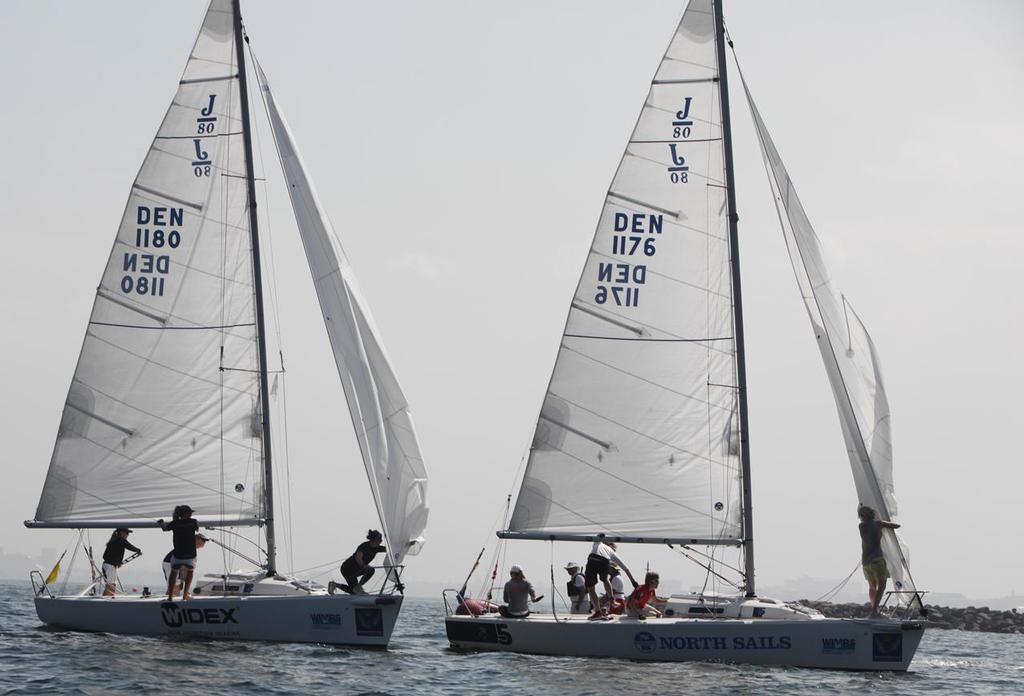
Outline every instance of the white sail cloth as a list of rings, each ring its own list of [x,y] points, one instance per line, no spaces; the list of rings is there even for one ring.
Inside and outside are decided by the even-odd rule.
[[[98,289],[34,521],[76,527],[114,520],[135,525],[170,516],[176,504],[189,503],[204,522],[254,523],[263,515],[259,501],[262,461],[253,280],[231,0],[212,1],[176,93],[132,187],[118,232]]]
[[[390,563],[398,566],[406,555],[418,553],[428,514],[427,479],[408,404],[391,367],[353,273],[334,230],[307,175],[288,126],[276,103],[262,70],[257,68],[299,231],[306,254],[364,463],[387,542]]]
[[[646,101],[607,194],[597,229],[568,316],[556,362],[536,427],[529,459],[508,532],[529,536],[575,537],[602,534],[655,541],[664,539],[735,543],[742,536],[736,363],[720,96],[712,1],[692,0],[653,79]]]
[[[759,137],[790,258],[835,397],[859,502],[874,509],[881,519],[895,520],[897,511],[893,480],[893,463],[890,413],[875,347],[867,331],[830,276],[820,242],[802,206],[792,182],[744,82],[745,92]],[[907,550],[894,530],[885,530],[882,546],[896,590],[907,593],[898,596],[904,605],[920,601],[912,594],[915,590],[909,567]]]

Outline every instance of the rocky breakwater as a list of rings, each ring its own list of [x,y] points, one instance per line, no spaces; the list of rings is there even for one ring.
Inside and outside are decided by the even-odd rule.
[[[973,631],[1024,634],[1024,613],[1005,611],[991,610],[987,607],[954,608],[926,605],[927,615],[923,617],[927,627]],[[812,602],[804,599],[801,603],[819,610],[827,616],[837,618],[867,618],[870,614],[869,604],[834,604],[826,602]]]

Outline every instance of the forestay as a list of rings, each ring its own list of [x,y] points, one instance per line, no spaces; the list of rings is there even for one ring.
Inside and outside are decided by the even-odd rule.
[[[112,520],[143,524],[170,515],[175,505],[188,502],[204,522],[255,523],[260,516],[261,425],[250,239],[231,6],[228,0],[212,1],[174,97],[134,183],[95,300],[35,518],[36,523],[77,526]]]
[[[875,509],[882,519],[894,520],[897,512],[893,481],[893,467],[890,413],[875,347],[867,331],[833,280],[828,270],[820,241],[808,219],[777,150],[744,82],[746,95],[759,137],[790,258],[835,397],[859,502]],[[916,601],[906,550],[894,530],[886,530],[881,543],[896,589],[908,593],[899,596],[904,605]]]
[[[643,108],[606,197],[594,239],[570,309],[554,369],[536,427],[528,463],[507,535],[575,537],[600,534],[647,540],[696,540],[708,543],[735,543],[742,536],[736,366],[721,113],[712,1],[693,0],[685,12],[653,80]]]
[[[310,269],[371,488],[388,544],[390,563],[400,565],[405,555],[419,552],[428,513],[426,497],[427,479],[408,404],[392,369],[367,306],[358,288],[354,274],[333,228],[306,173],[289,128],[277,105],[263,72],[257,67],[293,209]]]

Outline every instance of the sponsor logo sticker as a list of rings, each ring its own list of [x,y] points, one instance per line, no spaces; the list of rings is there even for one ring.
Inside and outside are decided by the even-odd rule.
[[[822,654],[851,654],[855,652],[856,648],[856,639],[852,638],[822,638]]]
[[[657,646],[657,640],[651,633],[644,631],[636,633],[634,640],[634,646],[640,653],[649,654],[654,652]]]

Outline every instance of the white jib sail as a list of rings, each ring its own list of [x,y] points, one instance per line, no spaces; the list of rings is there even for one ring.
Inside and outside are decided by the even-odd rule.
[[[544,400],[509,531],[531,536],[556,535],[572,538],[602,533],[624,537],[734,543],[742,536],[736,366],[721,111],[712,1],[693,0],[686,10],[652,82],[650,90],[607,195],[584,269],[571,305],[551,380]]]
[[[386,539],[391,563],[398,566],[406,555],[419,553],[428,514],[426,474],[408,404],[392,369],[364,299],[336,234],[307,175],[288,126],[277,105],[263,72],[257,67],[294,213],[318,297],[363,459]]]
[[[144,522],[170,516],[175,505],[189,503],[201,520],[252,523],[264,515],[259,504],[262,473],[261,419],[250,237],[231,4],[228,0],[212,1],[176,93],[132,187],[118,232],[97,292],[35,518],[36,522],[73,525],[115,520]]]
[[[893,480],[893,463],[890,413],[875,347],[867,331],[831,277],[819,239],[809,221],[790,178],[744,82],[746,95],[759,137],[790,258],[835,397],[859,502],[874,509],[881,519],[896,520],[897,510]],[[908,593],[899,595],[900,602],[906,605],[916,601],[906,548],[894,530],[884,530],[882,547],[897,591]]]

